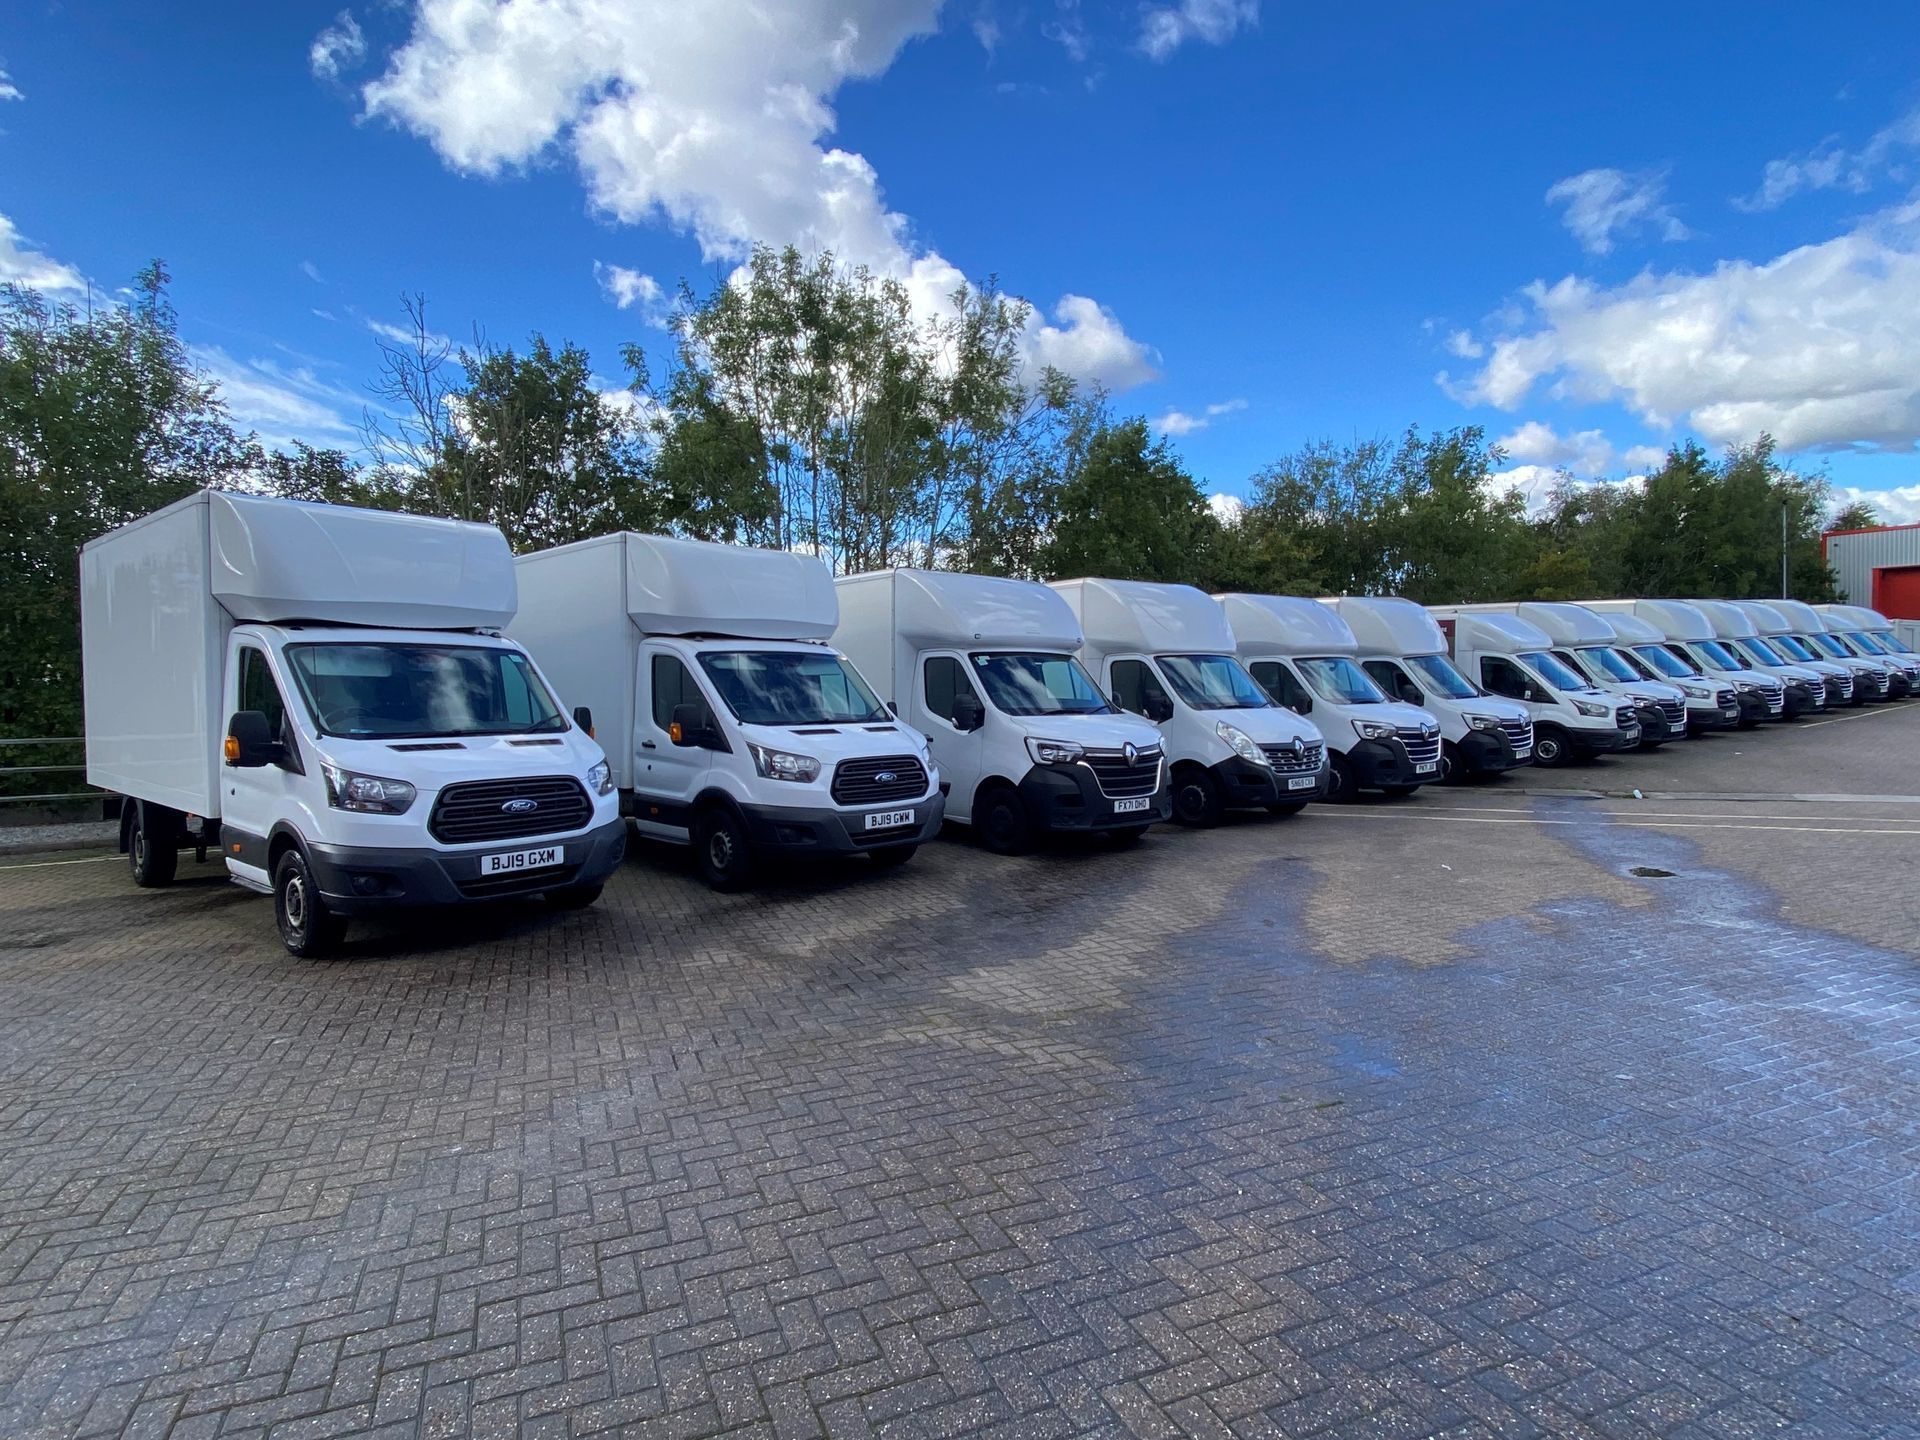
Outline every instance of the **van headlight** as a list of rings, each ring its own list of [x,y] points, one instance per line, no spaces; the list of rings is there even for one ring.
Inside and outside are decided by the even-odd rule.
[[[818,778],[821,768],[820,761],[814,757],[775,749],[750,742],[747,746],[759,777],[808,784]]]
[[[1571,696],[1571,702],[1577,713],[1592,718],[1608,717],[1613,713],[1611,705],[1586,700]]]
[[[1271,763],[1266,755],[1247,733],[1225,721],[1216,724],[1216,733],[1239,757],[1257,765],[1266,766]]]
[[[1468,713],[1461,716],[1470,728],[1477,731],[1494,731],[1500,729],[1500,723],[1495,717]]]
[[[1353,719],[1351,723],[1358,737],[1363,740],[1386,740],[1395,737],[1395,728],[1391,723],[1379,722],[1369,720]]]
[[[601,797],[610,794],[614,789],[609,762],[603,760],[590,768],[586,776],[586,782],[590,790]]]
[[[1025,743],[1031,758],[1036,764],[1064,764],[1078,762],[1084,754],[1084,747],[1076,742],[1045,739],[1028,736]]]
[[[416,787],[410,782],[355,773],[331,764],[324,764],[322,768],[329,806],[353,812],[398,815],[407,812],[416,797]]]
[[[1734,687],[1739,694],[1758,695],[1762,693],[1760,687],[1744,680],[1734,680]]]
[[[1687,698],[1697,700],[1706,700],[1710,701],[1714,699],[1714,692],[1710,689],[1704,687],[1681,683],[1678,687]]]

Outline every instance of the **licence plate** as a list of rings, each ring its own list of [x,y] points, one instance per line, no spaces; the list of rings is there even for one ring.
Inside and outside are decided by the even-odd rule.
[[[1438,770],[1438,761],[1427,761],[1425,762],[1417,762],[1414,766],[1415,773],[1420,774],[1432,773]]]
[[[563,862],[563,847],[545,847],[481,856],[480,872],[483,877],[514,873],[558,865]]]
[[[1300,790],[1314,788],[1317,783],[1317,777],[1313,776],[1288,777],[1287,786],[1288,790]]]
[[[1114,813],[1119,814],[1142,812],[1147,811],[1150,807],[1150,797],[1135,797],[1115,800],[1113,805]]]
[[[870,831],[905,827],[915,824],[916,812],[911,809],[871,813],[865,816],[864,823],[865,829]]]

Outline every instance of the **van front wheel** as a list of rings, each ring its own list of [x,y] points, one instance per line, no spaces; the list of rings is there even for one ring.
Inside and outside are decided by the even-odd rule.
[[[1031,827],[1024,803],[1018,791],[1006,784],[997,784],[988,789],[980,798],[974,819],[977,833],[982,844],[993,853],[1004,855],[1024,854],[1032,845]]]
[[[694,837],[695,851],[703,877],[712,889],[725,893],[739,891],[751,883],[754,867],[754,854],[743,826],[731,811],[719,806],[703,812],[696,822]]]
[[[1573,747],[1565,735],[1555,727],[1540,727],[1536,729],[1533,760],[1535,764],[1549,768],[1555,768],[1566,765],[1574,758]]]
[[[175,812],[143,802],[134,802],[128,836],[128,852],[131,874],[135,884],[143,888],[156,888],[170,884],[176,876],[178,863],[178,824]]]
[[[289,849],[281,858],[274,872],[273,887],[276,923],[285,948],[298,958],[318,958],[335,950],[345,937],[346,919],[328,908],[306,861],[298,849]]]
[[[1173,777],[1172,794],[1174,817],[1181,825],[1192,827],[1209,827],[1219,824],[1223,808],[1219,785],[1206,769],[1198,765],[1183,765],[1177,769]]]

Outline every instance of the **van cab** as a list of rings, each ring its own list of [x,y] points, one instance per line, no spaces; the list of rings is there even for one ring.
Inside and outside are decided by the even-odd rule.
[[[1535,764],[1552,767],[1601,754],[1637,749],[1642,739],[1638,710],[1630,698],[1607,694],[1553,655],[1550,637],[1538,627],[1513,615],[1482,611],[1472,607],[1428,607],[1451,645],[1454,662],[1486,689],[1528,706],[1535,727]]]
[[[1712,731],[1736,727],[1742,718],[1738,694],[1730,682],[1707,677],[1693,661],[1668,648],[1661,631],[1638,615],[1625,611],[1607,611],[1586,607],[1609,625],[1615,639],[1614,652],[1636,669],[1643,678],[1662,681],[1679,689],[1685,698],[1686,732],[1691,739]]]
[[[1738,728],[1750,729],[1766,721],[1786,719],[1786,686],[1780,677],[1753,669],[1719,642],[1714,624],[1697,606],[1677,600],[1586,600],[1585,607],[1608,617],[1623,613],[1633,615],[1654,627],[1664,638],[1663,650],[1681,665],[1697,669],[1706,677],[1732,685],[1739,711]],[[1657,664],[1658,656],[1642,650],[1643,658]]]
[[[840,621],[834,638],[895,714],[925,735],[945,783],[948,817],[969,825],[985,847],[1002,854],[1022,853],[1044,832],[1082,832],[1129,843],[1172,812],[1162,736],[1151,722],[1116,708],[1076,658],[1085,636],[1065,599],[1037,581],[902,568],[838,578]]]
[[[1307,598],[1230,593],[1216,597],[1232,630],[1238,655],[1258,683],[1282,705],[1313,720],[1324,737],[1329,753],[1328,798],[1349,801],[1361,790],[1374,789],[1392,795],[1407,795],[1441,777],[1441,726],[1429,711],[1390,699],[1357,663],[1358,645],[1350,626],[1331,609]]]
[[[1785,688],[1785,717],[1793,720],[1828,709],[1830,692],[1836,694],[1842,689],[1837,682],[1829,691],[1827,673],[1814,667],[1797,664],[1762,640],[1752,617],[1737,603],[1701,599],[1692,602],[1714,626],[1717,642],[1744,664],[1777,677]]]
[[[1903,669],[1907,677],[1907,695],[1920,698],[1920,656],[1894,623],[1872,608],[1835,603],[1809,607],[1798,602],[1785,602],[1779,606],[1791,615],[1803,610],[1810,613],[1823,627],[1822,632],[1813,632],[1810,623],[1806,631],[1821,642],[1827,653],[1836,655],[1849,646],[1854,653],[1880,658]],[[1912,626],[1914,622],[1900,622],[1901,626]]]
[[[1399,597],[1342,597],[1321,599],[1347,623],[1356,638],[1360,666],[1389,697],[1422,708],[1436,717],[1442,729],[1441,779],[1448,782],[1495,775],[1531,763],[1534,739],[1532,720],[1526,706],[1490,694],[1461,672],[1448,657],[1445,636],[1424,607]]]

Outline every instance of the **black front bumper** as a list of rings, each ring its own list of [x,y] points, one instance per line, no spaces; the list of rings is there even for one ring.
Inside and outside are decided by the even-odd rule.
[[[1735,727],[1746,713],[1745,698],[1736,694],[1736,703],[1730,714],[1716,706],[1712,710],[1698,709],[1689,706],[1687,710],[1687,729],[1691,732],[1702,733]],[[1765,706],[1755,698],[1760,718],[1764,718]]]
[[[944,817],[946,798],[936,790],[929,796],[891,806],[868,806],[857,810],[817,807],[742,806],[741,813],[750,841],[756,850],[794,855],[845,855],[929,842],[938,836]],[[913,825],[868,831],[864,825],[866,815],[911,809],[916,817]]]
[[[1634,710],[1640,721],[1641,738],[1639,743],[1643,747],[1651,747],[1666,743],[1673,735],[1673,729],[1667,720],[1664,712],[1655,705],[1636,706]]]
[[[1366,740],[1358,742],[1344,753],[1357,785],[1362,788],[1383,788],[1413,786],[1434,782],[1440,778],[1440,767],[1436,759],[1430,771],[1417,771],[1405,748],[1397,741]]]
[[[1472,773],[1499,773],[1531,763],[1531,751],[1525,756],[1520,755],[1504,732],[1469,730],[1467,734],[1454,744],[1464,766]]]
[[[1642,729],[1638,726],[1629,729],[1615,728],[1605,729],[1566,729],[1571,744],[1592,754],[1615,753],[1637,749],[1642,741]]]
[[[546,841],[535,838],[504,842],[485,851],[454,853],[414,848],[378,848],[309,844],[307,857],[328,908],[344,916],[397,908],[459,904],[537,894],[552,890],[603,883],[624,857],[627,830],[625,819],[615,819],[581,835]],[[561,864],[487,879],[479,872],[483,854],[550,848],[562,850]]]
[[[1787,684],[1785,688],[1785,703],[1781,718],[1790,720],[1800,718],[1821,708],[1807,685],[1796,680]]]
[[[1230,808],[1264,808],[1277,804],[1302,803],[1325,798],[1328,785],[1328,770],[1324,761],[1313,770],[1288,771],[1257,765],[1237,755],[1210,767],[1220,787],[1224,804]],[[1295,780],[1311,781],[1311,785],[1293,786]]]
[[[1016,787],[1025,803],[1030,823],[1043,830],[1087,832],[1139,828],[1172,818],[1172,800],[1164,769],[1159,787],[1147,800],[1146,809],[1116,812],[1115,802],[1101,791],[1092,770],[1084,765],[1034,765]]]

